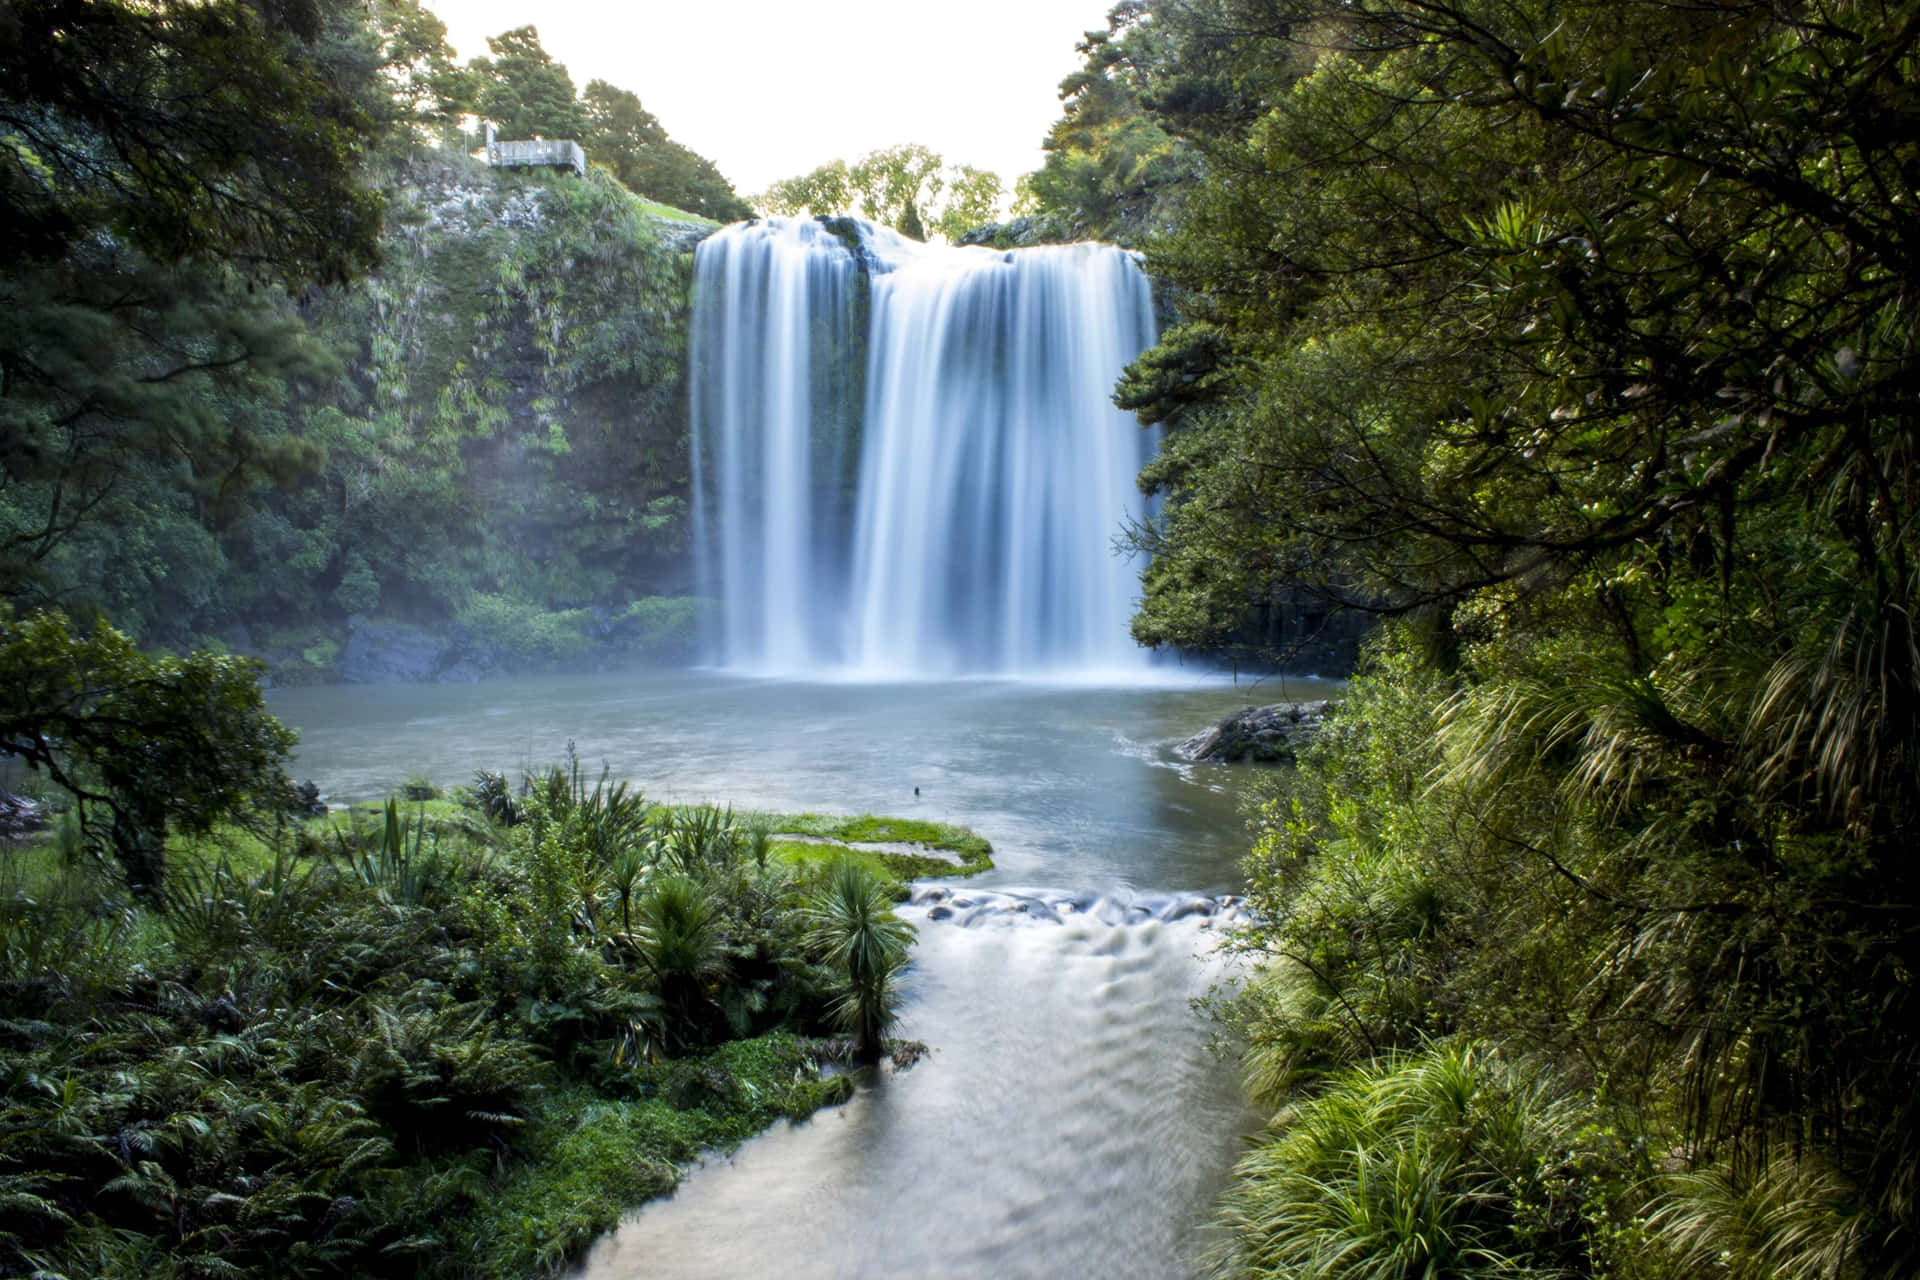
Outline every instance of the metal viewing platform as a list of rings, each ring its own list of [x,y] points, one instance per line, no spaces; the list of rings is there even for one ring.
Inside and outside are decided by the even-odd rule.
[[[494,125],[488,123],[486,133],[486,150],[488,165],[495,167],[521,167],[571,169],[578,175],[585,176],[587,164],[583,148],[574,140],[547,140],[543,139],[508,141],[497,141]]]

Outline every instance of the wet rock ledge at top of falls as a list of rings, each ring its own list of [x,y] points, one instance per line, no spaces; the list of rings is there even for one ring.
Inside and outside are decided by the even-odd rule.
[[[1327,700],[1246,707],[1181,743],[1173,752],[1180,759],[1195,762],[1293,762],[1299,749],[1305,746],[1324,724],[1333,704]]]

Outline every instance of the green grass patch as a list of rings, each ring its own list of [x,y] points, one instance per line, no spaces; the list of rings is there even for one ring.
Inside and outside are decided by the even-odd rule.
[[[463,820],[472,817],[472,811],[457,799],[444,797],[421,801],[399,800],[401,816],[410,823],[424,814],[429,822]],[[352,802],[348,805],[333,807],[325,818],[313,821],[325,822],[337,819],[383,821],[387,797]]]
[[[476,809],[464,803],[463,791],[424,801],[396,800],[403,835],[409,843],[419,840],[428,846],[456,840],[490,843],[498,833]],[[305,820],[301,851],[310,854],[337,854],[345,844],[355,846],[379,840],[384,826],[387,797],[332,806],[326,815]]]
[[[636,196],[634,202],[638,210],[647,215],[661,220],[715,226],[720,224],[701,215]]]
[[[781,845],[820,851],[812,856],[832,857],[836,847],[845,847],[879,861],[891,875],[904,880],[934,876],[969,876],[992,868],[991,843],[964,827],[931,821],[864,814],[850,817],[807,813],[775,816],[772,829],[776,835],[802,835],[833,841],[834,845]],[[918,853],[857,848],[864,844],[919,845],[930,852]]]
[[[728,1150],[782,1118],[796,1121],[852,1095],[848,1076],[820,1077],[818,1063],[805,1042],[787,1033],[729,1043],[701,1057],[637,1066],[633,1075],[636,1099],[618,1102],[582,1086],[553,1091],[530,1136],[528,1159],[513,1170],[457,1236],[478,1242],[477,1274],[515,1277],[555,1270],[580,1253],[635,1205],[674,1189],[687,1164],[708,1150]]]
[[[816,882],[827,867],[840,858],[851,859],[888,884],[895,900],[904,900],[908,895],[907,883],[913,879],[934,875],[955,873],[952,865],[932,858],[916,859],[908,856],[879,853],[838,843],[820,843],[775,839],[771,847],[770,856],[797,869],[803,878]],[[918,869],[923,862],[926,869]]]
[[[0,845],[0,894],[15,892],[39,894],[72,874],[72,861],[60,847],[59,830],[57,826],[35,833],[21,840]]]

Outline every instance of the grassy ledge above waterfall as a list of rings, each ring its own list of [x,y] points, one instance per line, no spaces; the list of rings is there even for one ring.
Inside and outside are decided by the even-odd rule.
[[[495,774],[447,797],[425,778],[408,779],[399,798],[267,828],[169,842],[161,892],[137,901],[111,869],[57,834],[0,851],[0,1275],[124,1277],[226,1270],[283,1275],[518,1277],[556,1270],[634,1205],[671,1189],[691,1158],[851,1096],[852,1079],[823,1067],[879,1051],[912,933],[888,908],[906,865],[862,845],[916,842],[983,866],[986,843],[958,828],[893,819],[739,814],[707,805],[655,806],[623,784],[583,779],[577,761],[509,787]]]

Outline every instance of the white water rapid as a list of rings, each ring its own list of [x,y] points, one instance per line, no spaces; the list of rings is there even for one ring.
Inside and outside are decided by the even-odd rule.
[[[692,348],[697,540],[701,593],[720,602],[710,657],[729,668],[773,674],[837,672],[883,678],[985,673],[1019,675],[1141,671],[1147,659],[1127,635],[1138,567],[1113,549],[1117,533],[1145,512],[1133,480],[1156,441],[1109,402],[1122,368],[1155,339],[1148,283],[1127,252],[1100,244],[1005,251],[920,245],[866,223],[772,220],[726,227],[697,250]]]

